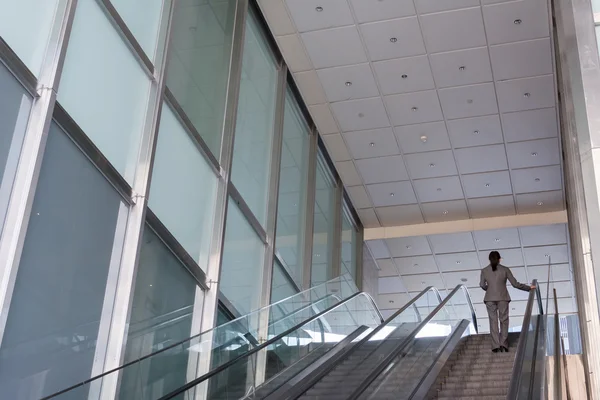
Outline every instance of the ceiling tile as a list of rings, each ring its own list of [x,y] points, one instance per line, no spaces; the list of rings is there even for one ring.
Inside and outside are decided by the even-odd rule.
[[[387,206],[412,204],[416,203],[416,199],[414,191],[410,182],[405,181],[403,182],[394,182],[368,185],[367,188],[375,206],[378,207],[383,207]]]
[[[519,214],[538,213],[558,211],[565,209],[562,191],[554,191],[550,192],[540,192],[525,194],[520,194],[516,195],[517,200],[518,212]]]
[[[476,291],[471,291],[470,294],[473,303],[483,303],[483,300],[485,293],[483,290],[480,290]],[[487,322],[487,318],[485,318],[485,322]]]
[[[566,225],[564,224],[553,224],[555,225],[532,226],[519,228],[521,233],[522,240],[525,247],[549,245],[562,244],[566,244],[568,239]]]
[[[375,209],[383,226],[390,227],[388,226],[410,225],[419,224],[424,222],[419,205],[406,205],[402,206],[383,207]]]
[[[396,268],[395,265],[392,260],[388,258],[389,259],[379,259],[378,258],[377,263],[380,269],[379,272],[379,277],[392,276],[398,276],[398,273]]]
[[[475,270],[480,270],[481,268],[479,260],[476,252],[461,252],[463,253],[441,254],[436,255],[440,270],[443,272],[450,271]]]
[[[358,215],[362,223],[365,228],[373,228],[378,227],[381,225],[380,224],[374,209],[361,209],[357,210]]]
[[[369,63],[357,65],[331,68],[318,70],[317,72],[329,101],[333,102],[374,97],[379,95],[379,91]]]
[[[535,39],[549,36],[549,18],[546,0],[524,0],[485,6],[483,7],[483,11],[488,41],[490,45],[503,43],[523,41],[529,39]]]
[[[558,190],[562,190],[562,175],[560,165],[555,165],[555,166],[521,169],[512,171],[511,174],[515,193],[526,193]]]
[[[258,3],[265,18],[274,35],[278,36],[296,33],[295,32],[295,27],[288,13],[283,0],[259,0]]]
[[[512,169],[560,164],[561,154],[559,148],[558,139],[553,138],[551,139],[544,139],[522,142],[510,143],[506,145],[509,163]]]
[[[430,273],[434,273],[439,272],[433,255],[424,255],[422,256],[407,257],[395,258],[394,260],[396,264],[401,275],[410,275]]]
[[[390,258],[390,253],[386,244],[385,240],[381,239],[376,239],[378,240],[373,240],[365,241],[375,259]],[[380,266],[381,269],[381,265]]]
[[[386,239],[387,247],[393,257],[409,257],[423,255],[428,255],[432,254],[429,244],[425,236],[414,236],[412,237],[406,237]]]
[[[554,299],[553,298],[553,290],[555,287],[557,291],[557,295],[559,302],[559,310],[561,313],[566,312],[561,309],[560,298],[572,297],[574,292],[572,283],[569,281],[564,281],[560,282],[551,282],[549,286],[550,286],[550,299]],[[543,299],[545,299],[548,287],[546,283],[539,284],[541,294]],[[551,301],[549,309],[552,310],[554,309],[552,300]],[[547,280],[547,269],[545,275]]]
[[[426,91],[414,93],[386,96],[385,99],[392,122],[395,126],[415,124],[426,122],[442,121],[443,117],[437,93],[434,89],[430,91]]]
[[[338,128],[332,113],[329,108],[328,104],[321,104],[319,105],[309,106],[309,109],[314,122],[322,135],[330,134],[338,132]]]
[[[550,271],[550,281],[570,281],[571,277],[570,264],[559,264],[557,265],[552,265]],[[548,282],[548,265],[542,265],[540,266],[528,266],[527,269],[531,280],[536,279],[540,282]]]
[[[452,143],[455,148],[481,146],[502,143],[504,142],[499,115],[490,115],[488,116],[452,120],[447,122],[450,138]]]
[[[445,150],[443,151],[439,151],[423,153],[409,154],[404,157],[406,161],[410,176],[414,179],[421,179],[456,175],[458,174],[452,150]]]
[[[528,265],[547,265],[549,261],[553,264],[569,263],[569,257],[567,244],[563,245],[544,246],[534,247],[530,247],[524,248],[525,259]]]
[[[413,153],[418,153],[450,149],[451,147],[445,123],[443,121],[439,122],[427,123],[422,124],[401,126],[395,128],[396,136],[404,154]]]
[[[380,97],[375,98],[345,101],[331,104],[332,110],[344,132],[381,128],[389,126],[389,121],[382,101]]]
[[[509,195],[513,193],[512,190],[510,175],[508,171],[501,171],[499,172],[493,172],[477,174],[471,174],[462,176],[462,181],[467,198],[493,197],[494,196]]]
[[[446,12],[434,14],[424,15],[420,17],[423,34],[428,51],[432,53],[476,47],[485,46],[486,42],[484,26],[480,7]]]
[[[497,92],[500,111],[504,113],[510,112],[552,107],[555,105],[554,78],[553,74],[544,76],[497,82]]]
[[[381,284],[382,279],[380,279],[379,287],[383,292],[380,291],[379,300],[380,308],[384,309],[389,308],[396,310],[401,307],[409,301],[410,301],[408,294],[404,293],[389,294],[385,291],[390,291],[403,292],[403,288],[400,288],[399,285],[401,282],[400,278],[396,277],[392,279],[386,278],[387,284]]]
[[[457,286],[463,284],[470,288],[479,288],[480,274],[480,270],[473,270],[471,271],[451,272],[447,272],[443,273],[443,278],[448,288],[453,288]]]
[[[462,232],[458,233],[443,234],[433,235],[428,236],[433,249],[437,254],[443,253],[466,252],[475,251],[475,244],[471,232]]]
[[[354,26],[304,33],[301,36],[310,57],[316,69],[355,64],[367,62],[367,58],[362,45],[357,28]]]
[[[399,150],[397,144],[392,128],[383,128],[383,129],[349,132],[342,133],[352,155],[355,159],[379,157],[399,154]]]
[[[468,201],[470,214],[472,218],[487,218],[503,216],[516,215],[514,200],[512,195],[509,196],[500,196],[484,198],[470,199]]]
[[[464,148],[455,150],[458,167],[461,174],[465,174],[486,172],[506,170],[508,167],[504,145],[498,144],[499,145],[494,145],[478,147]]]
[[[498,112],[495,90],[493,83],[484,83],[475,85],[452,88],[440,89],[439,94],[441,104],[444,115],[447,119],[451,119],[464,118],[485,115],[494,114]]]
[[[504,131],[504,136],[507,142],[513,142],[556,137],[558,136],[558,131],[557,118],[555,108],[547,108],[543,109],[526,111],[503,114],[502,116]]]
[[[403,277],[403,281],[408,291],[415,292],[419,292],[426,288],[426,287],[431,286],[438,288],[445,288],[444,283],[439,273],[434,274],[414,275]]]
[[[356,160],[355,163],[365,184],[384,183],[388,182],[408,180],[408,174],[406,170],[402,156],[398,156],[382,157]]]
[[[512,300],[511,304],[512,303],[514,303],[528,300],[528,292],[523,291],[516,289],[509,285],[508,288],[509,294]]]
[[[288,8],[299,32],[304,32],[337,27],[354,24],[354,20],[348,4],[346,0],[329,0],[324,4],[322,0],[286,0]]]
[[[342,137],[339,133],[334,133],[336,134],[324,135],[322,136],[327,148],[329,154],[334,161],[344,161],[352,159],[350,155]]]
[[[362,184],[361,178],[352,161],[344,161],[336,163],[336,168],[343,182],[347,186],[357,186]]]
[[[371,201],[364,187],[362,186],[355,186],[353,187],[347,187],[347,191],[350,198],[353,204],[356,209],[367,208],[372,207]]]
[[[492,73],[489,55],[487,47],[469,49],[435,54],[430,55],[431,66],[436,83],[439,88],[458,86],[488,82],[492,82]]]
[[[421,56],[390,60],[372,63],[383,95],[413,92],[434,89],[435,85],[427,56]]]
[[[307,105],[321,104],[327,102],[326,96],[316,71],[312,71],[302,72],[294,74],[295,81],[301,93],[303,98]]]
[[[501,264],[508,267],[517,267],[524,266],[525,264],[521,248],[515,248],[505,249],[499,246],[496,247],[489,250],[479,252],[479,256],[482,267],[489,265],[489,255],[490,251],[494,250],[499,252],[501,256]],[[497,243],[500,245],[501,242]]]
[[[521,244],[519,233],[517,228],[507,228],[505,229],[475,231],[474,234],[477,245],[480,250],[495,250],[499,248],[520,248]]]
[[[465,200],[454,200],[456,201],[451,201],[431,203],[426,203],[422,205],[423,212],[427,223],[468,219],[469,217]]]
[[[416,11],[415,10],[413,0],[396,0],[392,1],[370,0],[349,0],[359,23],[363,23],[415,15]]]
[[[490,52],[494,74],[494,78],[499,81],[504,80],[527,77],[549,74],[553,74],[553,63],[551,43],[549,38],[540,39],[516,43],[512,43],[494,46],[490,46]]]
[[[443,1],[435,0],[415,0],[415,2],[417,9],[421,14],[437,12],[443,11],[454,10],[461,8],[469,7],[478,6],[480,5],[479,0],[447,0]]]
[[[405,57],[425,54],[425,49],[417,17],[409,17],[385,21],[365,24],[360,27],[371,61],[376,61],[388,59]]]
[[[456,175],[451,177],[433,178],[412,181],[419,201],[424,203],[429,202],[463,199],[464,195],[462,189],[460,180]]]
[[[277,42],[288,67],[293,72],[298,72],[311,70],[313,68],[312,64],[298,35],[292,34],[293,35],[279,36],[275,37]]]

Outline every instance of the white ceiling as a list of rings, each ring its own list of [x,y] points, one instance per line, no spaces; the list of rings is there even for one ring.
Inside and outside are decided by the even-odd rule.
[[[479,288],[480,269],[489,264],[488,255],[491,250],[498,250],[502,257],[502,263],[510,268],[517,280],[523,283],[538,279],[544,299],[547,293],[548,271],[548,260],[552,261],[550,290],[556,287],[560,313],[574,313],[576,309],[566,224],[503,229],[367,241],[368,245],[379,266],[379,305],[385,316],[389,316],[427,286],[434,286],[441,290],[442,298],[458,284],[465,284],[468,288],[475,306],[481,330],[488,331],[487,314],[483,301],[484,291]],[[511,326],[521,326],[528,293],[508,287],[511,297]],[[463,317],[469,315],[469,308],[459,301],[453,305]],[[431,296],[418,302],[418,306],[437,305],[435,299]]]
[[[562,210],[564,201],[556,106],[556,92],[547,0],[258,0],[259,4],[344,182],[365,227],[389,226]]]

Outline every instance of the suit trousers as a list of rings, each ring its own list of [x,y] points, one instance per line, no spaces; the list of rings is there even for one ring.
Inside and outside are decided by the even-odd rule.
[[[509,302],[505,301],[489,301],[485,303],[486,305],[489,319],[492,344],[492,349],[496,349],[502,346],[508,349],[508,338],[509,316]],[[500,321],[500,328],[499,330],[498,321]]]

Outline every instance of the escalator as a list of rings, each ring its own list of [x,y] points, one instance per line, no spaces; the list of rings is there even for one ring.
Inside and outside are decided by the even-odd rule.
[[[386,320],[382,322],[369,296],[364,293],[357,293],[326,307],[319,307],[318,301],[310,306],[311,313],[300,316],[295,314],[287,320],[300,321],[294,325],[284,324],[269,327],[268,340],[255,343],[223,342],[217,353],[210,347],[213,361],[208,373],[196,373],[199,369],[190,369],[176,388],[151,388],[146,385],[133,385],[125,392],[119,391],[115,399],[266,399],[273,400],[286,399],[464,399],[494,400],[505,399],[541,399],[543,393],[544,379],[546,324],[539,289],[530,292],[521,333],[510,334],[511,351],[507,353],[491,353],[488,335],[478,335],[476,317],[467,289],[460,284],[442,300],[436,288],[427,288]],[[76,390],[103,385],[103,380],[125,375],[127,368],[141,368],[134,364],[93,379],[79,386],[47,398],[64,399],[88,398],[72,396]],[[199,359],[206,350],[199,341],[185,347]],[[216,353],[228,355],[214,362]],[[424,301],[429,307],[421,307]]]

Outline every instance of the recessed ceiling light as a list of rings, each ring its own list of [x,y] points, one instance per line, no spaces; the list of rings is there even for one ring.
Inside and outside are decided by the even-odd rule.
[[[413,107],[410,109],[414,112],[418,110],[418,107]]]
[[[414,264],[414,267],[419,267],[419,264]],[[423,283],[424,283],[424,282],[423,281]]]
[[[445,209],[443,212],[443,215],[447,215],[448,213],[447,209],[446,211]]]
[[[538,155],[538,153],[536,152],[532,152],[531,155],[532,156],[534,157]]]
[[[352,86],[352,82],[351,81],[347,81],[346,83],[345,81],[345,86],[348,86],[346,87]]]
[[[390,40],[390,42],[395,43],[396,43],[398,39],[395,37],[391,37]]]
[[[374,141],[373,143],[372,141],[370,144],[370,147],[374,147],[375,145]]]
[[[437,188],[437,191],[440,192],[443,190],[441,188]]]
[[[544,203],[541,201],[537,202],[538,207],[539,206],[542,206]]]
[[[496,242],[500,242],[501,239],[499,238],[495,238],[494,241]]]
[[[549,254],[545,254],[545,258],[548,258],[549,256]]]
[[[193,26],[189,27],[189,29],[191,32],[195,32],[197,31],[197,27],[196,26]]]
[[[472,104],[473,102],[473,100],[471,99],[467,99],[467,104]]]
[[[323,7],[319,6],[318,6],[314,9],[318,12],[322,12],[323,11]]]
[[[392,304],[394,303],[394,300],[389,300],[389,303]]]
[[[462,71],[466,70],[466,66],[461,66],[460,65],[459,70]]]
[[[364,117],[364,114],[363,113],[359,113],[358,116],[360,118]]]
[[[420,282],[424,285],[427,283],[424,281]]]
[[[490,187],[491,186],[488,182],[487,184],[486,182],[485,187]]]
[[[426,143],[428,139],[429,138],[425,135],[422,135],[420,138],[420,140],[424,143]]]
[[[515,25],[520,25],[522,22],[522,20],[520,19],[515,19],[514,22]]]
[[[481,132],[478,130],[474,130],[473,133],[475,135],[477,135]]]
[[[394,197],[395,195],[396,194],[392,192],[391,194],[390,192],[390,197]]]
[[[455,262],[457,263],[456,264],[460,265],[461,263],[461,261],[459,260]]]
[[[535,178],[535,182],[540,182],[540,178]]]
[[[430,163],[429,166],[431,168],[435,167],[435,164],[434,163]]]
[[[318,253],[314,255],[317,257],[320,257],[320,254]]]
[[[524,93],[524,97],[526,97],[527,98],[531,96],[531,94],[529,92],[525,92],[527,93]]]
[[[150,283],[149,287],[153,287],[152,283],[151,285]]]
[[[466,278],[461,278],[462,283],[463,282],[467,282],[469,280]]]
[[[411,249],[411,247],[412,246],[408,245],[407,244],[406,249]]]
[[[404,79],[408,78],[408,75],[406,74],[404,74],[400,77],[403,79]]]

